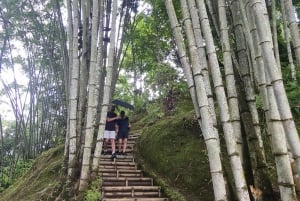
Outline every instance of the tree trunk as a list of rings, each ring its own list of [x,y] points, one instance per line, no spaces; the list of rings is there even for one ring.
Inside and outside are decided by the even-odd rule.
[[[295,156],[299,158],[298,151],[296,150],[300,149],[299,137],[295,128],[294,122],[291,117],[290,110],[287,99],[281,76],[280,76],[274,56],[270,28],[263,19],[264,4],[259,1],[253,2],[255,1],[250,0],[248,5],[252,8],[253,16],[257,27],[258,41],[261,47],[266,71],[266,81],[272,85],[267,85],[267,96],[269,100],[270,130],[272,137],[273,150],[275,155],[278,177],[278,181],[280,188],[282,200],[296,200],[296,197],[291,167],[290,164],[286,165],[289,161],[287,150],[287,146],[284,139],[288,138],[290,143],[291,143],[291,138],[296,141],[291,145],[293,149]],[[294,146],[298,143],[298,147]],[[284,136],[285,132],[287,136]]]
[[[225,1],[223,0],[218,0],[219,16],[220,28],[221,40],[223,56],[225,72],[226,82],[227,94],[228,98],[229,110],[236,140],[237,146],[237,150],[239,153],[242,162],[243,164],[243,142],[244,144],[241,133],[241,128],[239,110],[238,100],[237,98],[236,85],[234,75],[231,50],[229,39],[227,16],[226,17]]]
[[[68,22],[67,36],[68,38],[68,45],[69,49],[68,50],[69,60],[68,64],[69,63],[68,69],[64,69],[65,75],[66,75],[65,79],[66,93],[66,102],[68,103],[67,110],[67,125],[65,143],[64,156],[66,157],[70,157],[68,156],[69,152],[69,147],[70,141],[69,143],[70,129],[70,120],[69,122],[70,116],[70,110],[69,106],[70,106],[69,102],[70,88],[70,83],[71,69],[73,65],[73,18],[72,11],[71,0],[66,0],[67,4]]]
[[[98,5],[98,0],[93,1],[92,19],[91,42],[90,52],[91,54],[90,59],[90,63],[88,85],[88,91],[87,104],[86,115],[85,136],[83,150],[83,156],[81,172],[79,190],[83,191],[87,188],[88,184],[88,180],[90,173],[91,160],[90,162],[92,151],[94,134],[95,132],[95,127],[97,124],[96,119],[98,104],[99,90],[98,92],[97,87],[99,80],[99,70],[96,69],[103,67],[97,65],[97,54],[99,50],[102,53],[103,40],[98,40],[98,38],[102,38],[103,30],[103,18],[98,16],[103,16],[103,0]],[[102,21],[98,24],[99,19]],[[102,10],[99,11],[100,7]],[[102,60],[103,57],[99,58]],[[99,49],[96,48],[99,47]]]
[[[213,39],[204,2],[203,0],[197,0],[200,18],[202,31],[206,42],[206,48],[211,69],[213,84],[214,82],[215,91],[220,111],[220,116],[222,124],[226,142],[227,147],[227,151],[230,158],[231,166],[236,186],[237,193],[240,200],[250,200],[245,179],[241,161],[240,154],[236,148],[237,146],[235,134],[231,123],[231,119],[228,106],[227,99],[224,88],[221,74],[215,49]],[[242,140],[241,138],[238,140]]]
[[[272,29],[273,43],[275,56],[278,69],[278,71],[281,75],[281,66],[279,50],[278,45],[278,41],[277,26],[276,9],[276,2],[275,0],[271,0],[271,13]]]
[[[290,30],[287,26],[287,19],[286,10],[284,5],[284,1],[281,0],[280,2],[281,8],[281,13],[284,29],[284,36],[285,38],[287,51],[289,64],[291,69],[291,76],[292,80],[296,81],[296,72],[294,63],[292,54],[291,43]]]
[[[114,71],[116,68],[114,69],[115,58],[116,38],[116,24],[113,23],[112,26],[110,36],[110,40],[109,53],[107,62],[106,73],[105,81],[104,85],[99,87],[103,87],[103,98],[101,102],[101,110],[99,123],[99,127],[97,137],[97,141],[95,151],[95,155],[93,159],[93,164],[92,166],[95,170],[98,165],[99,160],[102,148],[103,136],[106,120],[107,115],[108,107],[111,102],[111,96],[110,96],[112,88],[111,86],[112,84],[112,79]],[[119,1],[115,0],[113,1],[112,18],[112,22],[116,22],[117,18],[118,10],[118,2]]]
[[[272,54],[272,43],[270,43],[270,39],[271,35],[270,31],[265,29],[269,26],[266,26],[263,21],[259,20],[260,14],[260,8],[261,4],[256,3],[252,10],[255,12],[255,21],[257,25],[258,29],[259,42],[262,48],[262,52],[264,56],[266,70],[274,91],[276,100],[278,107],[281,119],[282,120],[288,142],[291,147],[294,159],[297,161],[298,174],[300,174],[300,141],[299,137],[292,115],[286,93],[284,87],[282,78],[278,72],[276,67],[274,70],[274,67],[276,64],[274,54]]]
[[[78,1],[74,0],[73,3],[73,35],[72,54],[73,58],[72,63],[72,65],[70,69],[71,75],[70,85],[69,104],[69,118],[68,118],[70,126],[69,129],[69,150],[68,175],[71,176],[74,170],[75,166],[76,157],[77,151],[77,140],[78,134],[76,130],[77,122],[78,97],[78,90],[79,70],[78,47],[78,25],[79,21],[78,10]]]
[[[1,163],[0,168],[0,178],[3,178],[3,173],[4,165],[2,165],[4,161],[4,138],[2,122],[2,117],[0,114],[0,148],[1,146],[0,153],[0,165]],[[2,185],[2,181],[0,184]]]
[[[256,101],[253,83],[251,80],[250,69],[251,57],[249,61],[247,49],[246,39],[244,31],[249,33],[249,30],[242,28],[245,27],[242,22],[243,17],[241,16],[246,14],[245,13],[239,12],[240,8],[238,1],[233,1],[231,5],[231,9],[233,14],[233,23],[236,42],[237,55],[239,63],[239,69],[238,67],[243,84],[243,89],[245,92],[245,96],[240,97],[240,106],[241,114],[244,124],[245,130],[247,134],[247,138],[250,155],[252,169],[252,173],[254,178],[254,187],[261,189],[266,189],[266,191],[271,191],[269,184],[270,182],[268,177],[266,177],[267,167],[264,148],[260,126],[259,118],[258,113],[256,106]],[[250,112],[246,112],[245,106],[241,103],[244,98]],[[252,125],[248,125],[249,122]],[[260,175],[266,175],[263,177]]]
[[[196,105],[195,110],[198,110],[200,107],[200,112],[202,119],[202,129],[208,152],[208,156],[210,164],[213,186],[214,188],[215,200],[227,200],[225,182],[222,172],[222,168],[220,156],[220,147],[213,128],[213,122],[210,114],[208,102],[203,80],[199,78],[199,83],[198,83],[201,88],[198,89],[199,96],[198,105]],[[175,39],[180,57],[180,60],[185,70],[185,74],[187,78],[189,86],[193,86],[193,82],[191,78],[190,66],[188,60],[184,46],[183,41],[183,37],[180,30],[173,5],[171,0],[165,0],[165,4]],[[192,91],[191,96],[194,92]]]
[[[292,1],[293,0],[280,0],[285,7],[286,18],[288,22],[287,25],[290,30],[293,47],[294,50],[297,63],[296,67],[297,66],[299,69],[300,65],[300,34],[298,26],[298,23],[296,18],[295,11]]]
[[[79,28],[79,39],[78,37],[79,43],[79,50],[78,48],[80,60],[79,87],[79,96],[78,109],[77,114],[78,112],[77,129],[78,137],[77,146],[80,147],[80,145],[84,143],[84,132],[83,128],[85,124],[86,107],[87,103],[87,95],[88,73],[89,65],[88,60],[90,56],[90,47],[88,35],[89,17],[90,9],[88,3],[90,1],[85,1],[81,2],[81,22]]]
[[[208,100],[210,112],[211,115],[214,123],[214,127],[217,128],[217,121],[215,111],[213,96],[209,75],[208,66],[205,50],[204,40],[202,36],[199,18],[198,13],[198,9],[197,11],[195,0],[188,0],[188,4],[191,16],[192,23],[193,27],[194,36],[195,35],[194,39],[197,46],[197,53],[200,58],[197,62],[197,64],[194,68],[193,72],[194,76],[194,81],[198,76],[203,75],[203,80],[205,84],[205,88]],[[216,136],[219,142],[219,140],[218,131],[216,129]],[[201,67],[196,68],[196,66],[200,66]],[[199,119],[201,118],[200,116]]]
[[[217,36],[220,37],[220,27],[218,22],[219,22],[218,20],[217,9],[214,9],[218,7],[216,6],[215,8],[214,5],[217,5],[215,1],[206,0],[206,2],[205,0],[208,10],[208,11],[211,17]]]
[[[179,57],[182,67],[183,65],[183,70],[186,78],[188,87],[192,100],[196,115],[199,123],[200,116],[198,101],[196,97],[196,91],[194,82],[192,77],[192,73],[188,58],[183,42],[183,37],[181,33],[180,35],[181,30],[180,26],[177,20],[176,15],[173,11],[173,5],[171,1],[165,1],[166,6],[168,14],[171,24],[172,31],[174,36],[176,45],[177,45]],[[201,127],[201,122],[200,124]]]

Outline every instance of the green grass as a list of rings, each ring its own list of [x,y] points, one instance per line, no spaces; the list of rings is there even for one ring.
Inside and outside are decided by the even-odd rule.
[[[172,200],[182,200],[182,196],[178,196],[177,191],[183,195],[188,201],[209,200],[214,200],[212,185],[210,178],[209,166],[204,141],[200,137],[201,132],[195,119],[193,111],[185,111],[191,108],[186,106],[182,111],[178,107],[175,115],[162,117],[152,125],[143,128],[143,131],[141,137],[137,143],[137,151],[143,159],[143,163],[148,166],[143,170],[153,173],[148,173],[151,175],[155,174],[159,180],[163,180],[165,188],[169,197],[176,195]]]
[[[0,201],[27,201],[44,200],[48,200],[48,198],[51,198],[56,189],[60,187],[60,174],[63,162],[63,154],[64,146],[62,145],[41,154],[37,159],[30,170],[16,182],[2,193],[0,196]]]

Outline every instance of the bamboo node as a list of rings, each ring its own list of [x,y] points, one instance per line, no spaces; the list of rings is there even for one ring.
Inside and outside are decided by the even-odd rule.
[[[289,187],[287,188],[292,188],[296,185],[290,183],[282,182],[278,182],[278,185],[280,186]]]

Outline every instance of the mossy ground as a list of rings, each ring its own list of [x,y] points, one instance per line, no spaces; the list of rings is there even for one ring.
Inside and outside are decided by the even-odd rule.
[[[151,131],[150,133],[145,132],[138,142],[138,151],[145,160],[145,162],[149,164],[151,168],[159,171],[159,175],[163,175],[167,182],[184,194],[183,195],[187,196],[187,200],[194,201],[206,198],[208,200],[213,200],[212,189],[212,185],[210,181],[210,174],[208,166],[208,161],[204,144],[195,136],[188,132],[188,129],[182,129],[173,127],[169,132],[164,132],[163,127],[155,126],[156,133]],[[164,126],[170,125],[166,121]]]
[[[203,139],[194,113],[192,104],[190,100],[182,100],[176,104],[175,110],[168,116],[160,116],[154,123],[153,118],[149,121],[147,115],[135,124],[137,130],[141,135],[136,147],[138,155],[142,158],[145,166],[144,170],[149,172],[150,175],[155,175],[166,188],[168,197],[172,197],[172,193],[177,194],[176,190],[182,194],[185,199],[180,196],[177,198],[176,194],[172,200],[174,201],[189,200],[187,201],[214,200],[213,188],[212,186],[211,177],[205,143]],[[267,173],[273,188],[274,194],[268,196],[267,200],[275,201],[278,197],[278,189],[277,180],[274,157],[270,145],[271,144],[266,134],[266,129],[263,129],[263,137],[268,167]],[[227,189],[230,193],[229,197],[231,201],[236,200],[233,190],[234,186],[233,176],[231,170],[230,159],[228,156],[224,137],[220,128],[220,137],[221,151],[224,175],[228,183]],[[299,129],[299,116],[295,116],[295,120]],[[146,123],[151,122],[151,124]]]
[[[60,178],[63,161],[63,154],[64,146],[62,145],[41,154],[37,159],[30,170],[11,186],[0,195],[0,201],[27,201],[46,200],[50,200],[53,194],[60,185]]]
[[[185,200],[193,201],[206,200],[214,200],[208,160],[204,141],[201,137],[201,130],[200,130],[191,104],[185,102],[177,106],[171,115],[158,118],[156,122],[151,125],[146,125],[147,120],[147,116],[135,125],[142,130],[133,132],[141,132],[141,136],[137,143],[136,149],[139,156],[143,158],[143,162],[147,167],[145,171],[151,170],[151,173],[154,169],[156,174],[160,179],[164,180],[167,186],[172,189],[177,190],[185,197]],[[173,200],[182,200],[181,196],[177,197],[179,199],[173,198]],[[172,197],[172,192],[167,194]]]

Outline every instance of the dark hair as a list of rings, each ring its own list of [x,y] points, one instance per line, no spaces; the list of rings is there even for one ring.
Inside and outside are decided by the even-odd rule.
[[[121,117],[123,118],[125,115],[125,111],[121,111],[120,114]]]
[[[115,110],[115,106],[113,104],[111,107],[111,111],[114,112]]]

